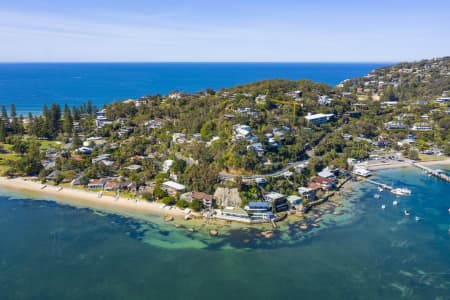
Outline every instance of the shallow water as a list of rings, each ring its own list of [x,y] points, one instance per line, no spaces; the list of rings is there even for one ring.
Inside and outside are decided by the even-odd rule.
[[[386,183],[409,188],[414,192],[411,196],[398,198],[399,206],[394,208],[391,203],[397,197],[386,192],[381,192],[381,199],[374,199],[373,195],[378,192],[374,186],[364,183],[357,183],[358,188],[344,200],[345,206],[339,209],[347,212],[341,216],[324,215],[320,227],[306,233],[293,226],[290,231],[280,229],[272,240],[261,238],[257,230],[220,229],[221,238],[208,237],[206,228],[191,234],[185,229],[175,229],[174,224],[161,222],[161,217],[148,217],[147,221],[61,205],[52,202],[11,199],[11,195],[0,198],[0,299],[239,299],[377,299],[450,299],[450,215],[447,210],[450,206],[450,184],[425,176],[413,168],[378,171],[377,179]],[[403,215],[404,208],[412,211],[409,218]],[[422,219],[416,223],[414,216],[418,216]],[[385,211],[380,208],[381,204],[387,205]]]

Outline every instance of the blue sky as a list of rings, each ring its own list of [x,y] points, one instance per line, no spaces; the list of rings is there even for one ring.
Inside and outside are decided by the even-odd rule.
[[[125,1],[89,0],[66,1],[48,0],[1,0],[0,8],[0,61],[7,62],[154,61],[266,61],[333,62],[367,61],[394,62],[450,55],[450,1],[446,0],[372,0],[343,0],[339,1],[325,0],[275,0],[179,1],[129,0]]]

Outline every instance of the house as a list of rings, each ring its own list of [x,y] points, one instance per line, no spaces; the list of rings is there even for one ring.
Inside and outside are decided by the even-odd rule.
[[[384,101],[386,102],[382,102],[381,105],[382,108],[392,107],[397,105],[399,103],[396,101]]]
[[[314,114],[308,113],[308,115],[304,117],[307,121],[317,126],[328,122],[333,120],[335,116],[334,114],[322,114],[324,113]]]
[[[93,152],[93,148],[89,147],[81,147],[77,149],[77,152],[83,154],[91,154]]]
[[[330,178],[316,177],[312,179],[312,183],[315,183],[320,185],[322,189],[327,190],[329,190],[333,188],[335,184],[335,178]]]
[[[180,133],[174,133],[172,137],[172,142],[179,144],[182,144],[186,142],[186,134]]]
[[[104,190],[106,191],[110,191],[119,190],[121,186],[121,184],[119,182],[109,181],[104,185]]]
[[[405,124],[401,122],[395,121],[390,121],[386,123],[385,124],[385,128],[389,130],[404,129],[406,128]]]
[[[168,96],[169,99],[176,100],[181,98],[181,93],[180,93],[176,91],[171,93]]]
[[[108,159],[111,155],[112,154],[104,154],[100,155],[91,160],[92,164],[95,164]]]
[[[135,106],[138,107],[142,105],[144,105],[148,103],[148,99],[146,98],[142,98],[144,97],[140,98],[136,100],[135,101]]]
[[[371,175],[371,171],[370,171],[366,169],[361,167],[355,166],[355,167],[352,172],[353,174],[364,177],[367,177]]]
[[[100,163],[108,167],[110,167],[114,165],[115,163],[114,161],[108,160],[102,160]]]
[[[124,168],[125,169],[131,171],[137,171],[141,169],[142,167],[142,166],[135,164],[131,164],[133,165],[130,165]]]
[[[201,192],[187,192],[189,193],[185,193],[180,196],[180,199],[190,202],[195,199],[201,201],[205,207],[212,207],[214,204],[214,197],[211,195]]]
[[[275,212],[279,212],[288,210],[288,203],[285,196],[279,193],[273,192],[270,193],[265,195],[265,200],[273,204],[272,205],[272,206]]]
[[[450,102],[450,97],[440,97],[436,99],[435,102],[440,104],[444,104],[445,103]]]
[[[105,184],[106,180],[102,179],[90,179],[88,184],[87,187],[91,189],[103,189]]]
[[[357,118],[361,117],[361,112],[357,111],[349,111],[345,113],[344,112],[344,116],[352,118]]]
[[[305,187],[299,187],[298,190],[298,192],[302,198],[308,201],[312,201],[315,200],[316,196],[316,190],[315,190],[311,188]]]
[[[411,130],[416,131],[431,131],[432,129],[432,128],[429,124],[425,123],[415,123],[411,128]]]
[[[248,212],[251,213],[258,213],[270,211],[272,208],[272,204],[269,202],[249,202],[248,205],[246,205],[244,209]]]
[[[274,214],[272,212],[272,204],[269,202],[250,202],[244,208],[250,216],[252,220],[258,220],[269,221],[274,218]]]
[[[299,205],[301,204],[302,198],[299,196],[295,195],[291,195],[287,197],[287,201],[290,203],[290,207],[295,207],[293,206]]]
[[[238,124],[234,125],[235,129],[235,131],[236,135],[240,135],[245,137],[249,135],[251,132],[251,127],[247,125],[243,125]]]
[[[158,129],[163,127],[163,121],[161,120],[152,119],[144,123],[144,126],[148,128],[149,129]]]
[[[171,194],[181,193],[181,192],[185,191],[186,187],[184,185],[177,183],[173,181],[167,181],[163,183],[162,182],[162,186]]]
[[[262,144],[260,143],[255,143],[247,146],[247,151],[252,150],[256,153],[256,155],[260,157],[264,156],[264,149]]]
[[[333,99],[326,95],[319,95],[318,98],[318,104],[321,105],[330,105],[332,103]]]
[[[166,160],[163,162],[162,169],[162,173],[167,173],[172,166],[174,162],[174,160]]]
[[[323,188],[322,187],[320,183],[318,183],[312,182],[308,184],[307,188],[308,188],[312,190],[314,190],[315,194],[316,193],[320,190]]]
[[[332,179],[333,183],[336,181],[336,176],[334,172],[328,167],[327,167],[322,170],[322,171],[318,173],[318,176],[323,178]]]
[[[108,120],[105,115],[107,110],[103,109],[97,112],[96,111],[96,116],[95,120],[97,128],[101,128],[105,126],[105,125],[112,124],[112,121]]]

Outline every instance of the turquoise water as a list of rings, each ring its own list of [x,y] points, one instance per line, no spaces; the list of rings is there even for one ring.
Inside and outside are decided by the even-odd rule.
[[[23,113],[34,112],[40,112],[44,104],[55,102],[60,104],[79,105],[89,99],[99,106],[115,100],[121,100],[141,96],[147,94],[166,94],[174,90],[190,92],[196,92],[208,88],[219,89],[223,87],[230,87],[259,80],[276,79],[289,79],[294,80],[307,79],[334,85],[345,79],[362,76],[374,69],[384,65],[379,63],[126,63],[46,64],[0,64],[0,105],[8,105],[14,102],[18,111]]]
[[[380,170],[376,177],[383,182],[409,188],[414,192],[411,196],[398,198],[399,206],[394,208],[391,203],[396,197],[385,192],[381,192],[381,199],[374,199],[373,195],[378,192],[374,186],[364,183],[354,184],[354,191],[343,200],[345,214],[340,216],[325,216],[320,228],[312,232],[289,231],[277,232],[274,239],[267,240],[259,237],[254,230],[245,233],[241,230],[235,230],[219,238],[211,238],[201,232],[191,234],[170,224],[161,222],[161,218],[151,217],[146,221],[61,205],[47,201],[29,201],[5,192],[0,201],[0,299],[261,299],[450,299],[450,215],[447,210],[450,206],[450,184],[421,174],[417,169]],[[403,215],[403,209],[411,210],[410,218]],[[422,219],[416,223],[414,216],[418,216]],[[385,211],[380,208],[381,204],[386,204]]]

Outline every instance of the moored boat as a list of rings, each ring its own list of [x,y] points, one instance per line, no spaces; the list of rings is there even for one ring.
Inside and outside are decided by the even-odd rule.
[[[391,192],[396,195],[403,196],[411,195],[411,190],[410,190],[406,188],[394,188],[396,189],[392,189]]]

